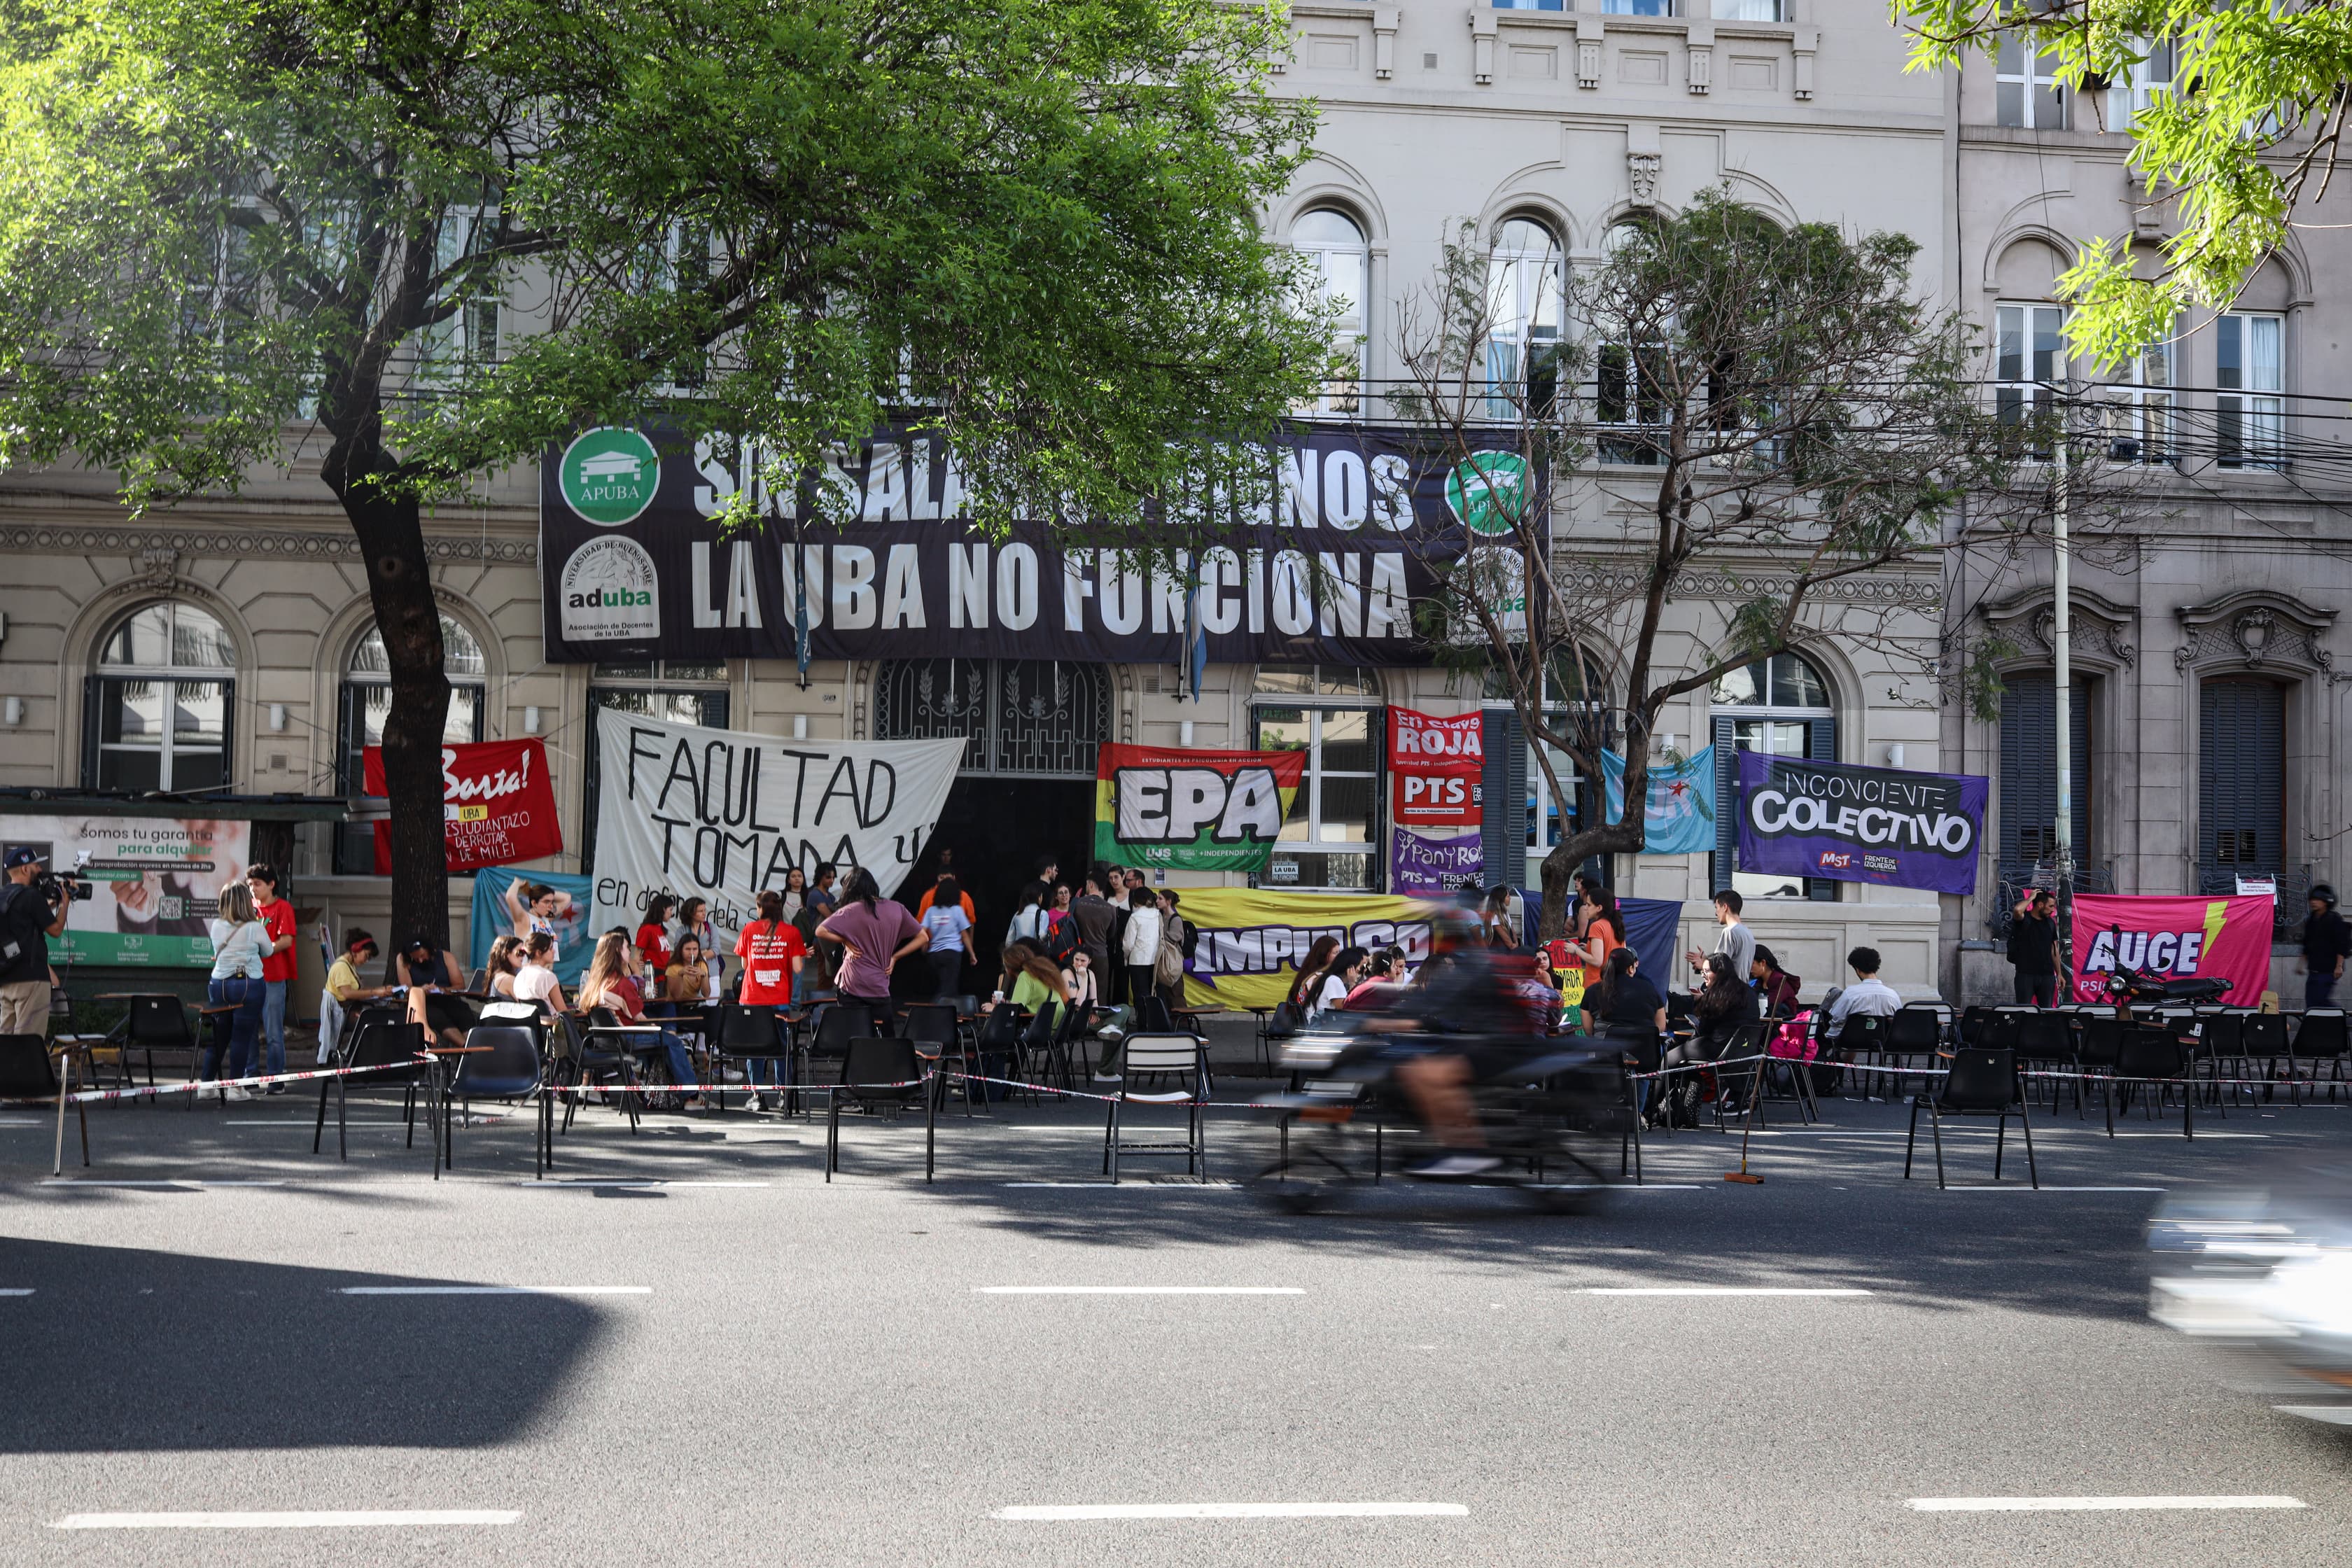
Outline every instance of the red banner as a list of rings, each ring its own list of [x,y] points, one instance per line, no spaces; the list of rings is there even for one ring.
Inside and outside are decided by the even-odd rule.
[[[2073,997],[2081,1002],[2106,1001],[2105,976],[2112,971],[2148,969],[2164,978],[2220,977],[2231,982],[2223,1002],[2231,1006],[2256,1007],[2268,986],[2274,902],[2272,897],[2185,897],[2076,895],[2074,899],[2073,945]]]
[[[1388,759],[1393,781],[1391,819],[1400,825],[1440,825],[1461,828],[1478,826],[1483,820],[1481,775],[1484,768],[1482,715],[1475,711],[1457,717],[1442,717],[1403,708],[1388,708]]]
[[[528,740],[445,746],[441,751],[447,868],[452,871],[530,860],[561,852],[563,843],[541,740]],[[369,746],[363,752],[363,790],[372,796],[386,794],[380,747]],[[378,875],[390,872],[388,824],[376,825],[375,865]]]

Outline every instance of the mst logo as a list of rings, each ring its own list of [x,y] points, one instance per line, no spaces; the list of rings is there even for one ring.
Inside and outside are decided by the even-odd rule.
[[[562,570],[559,589],[559,620],[565,640],[596,641],[641,641],[659,637],[658,575],[653,559],[643,547],[625,536],[610,535],[592,540],[572,554]]]
[[[1843,869],[1851,868],[1853,858],[1852,852],[1824,850],[1820,853],[1818,866],[1824,869]]]
[[[1122,844],[1195,844],[1205,835],[1211,843],[1222,845],[1275,841],[1279,836],[1285,810],[1274,769],[1244,765],[1229,773],[1205,767],[1122,767],[1112,774],[1116,805],[1116,839]]]

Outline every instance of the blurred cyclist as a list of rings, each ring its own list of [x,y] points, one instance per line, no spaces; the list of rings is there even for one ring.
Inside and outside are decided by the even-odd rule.
[[[1367,1026],[1377,1031],[1409,1028],[1417,1032],[1395,1042],[1395,1076],[1440,1146],[1435,1156],[1406,1173],[1415,1176],[1462,1177],[1490,1172],[1501,1163],[1488,1152],[1469,1090],[1470,1084],[1500,1072],[1535,1050],[1543,1027],[1507,959],[1482,942],[1478,926],[1457,911],[1447,911],[1433,923],[1431,955],[1412,985],[1398,994],[1390,1015]]]

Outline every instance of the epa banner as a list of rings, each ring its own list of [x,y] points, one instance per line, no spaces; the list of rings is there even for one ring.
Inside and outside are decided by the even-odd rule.
[[[1412,895],[1450,894],[1476,891],[1484,887],[1483,835],[1476,829],[1455,835],[1424,833],[1405,826],[1392,827],[1389,887],[1397,893]]]
[[[1989,790],[1987,778],[1846,765],[1742,752],[1738,756],[1739,807],[1738,847],[1740,870],[1923,889],[1959,895],[1975,891],[1979,844]]]
[[[1199,929],[1199,941],[1186,971],[1185,992],[1188,1005],[1273,1008],[1285,1000],[1299,963],[1321,936],[1331,936],[1343,946],[1402,947],[1408,965],[1422,963],[1430,952],[1432,907],[1427,903],[1394,895],[1310,893],[1262,889],[1183,889],[1181,912]]]
[[[63,939],[49,939],[53,962],[164,967],[210,965],[213,951],[209,931],[221,888],[244,879],[249,864],[250,822],[160,816],[0,816],[0,856],[21,846],[42,853],[52,872],[77,872],[91,883],[90,896],[71,905]]]
[[[2186,897],[2075,894],[2073,900],[2072,949],[2075,970],[2071,978],[2073,999],[2089,1004],[2107,1001],[2106,975],[2116,970],[2149,970],[2165,979],[2221,977],[2231,983],[2224,1001],[2234,1006],[2257,1006],[2269,984],[2274,900],[2271,896]]]
[[[598,830],[593,870],[593,931],[636,927],[650,897],[660,892],[709,899],[712,925],[728,952],[755,909],[758,890],[783,888],[791,868],[812,871],[820,861],[872,871],[885,896],[898,889],[935,826],[966,748],[964,739],[877,742],[804,741],[674,723],[604,709],[595,716],[599,769]]]
[[[530,739],[446,746],[441,749],[446,868],[454,872],[540,858],[562,852],[563,842],[542,741]],[[380,746],[368,746],[363,751],[363,792],[378,797],[387,794]],[[375,828],[375,868],[378,875],[390,875],[390,825],[379,822]]]
[[[1323,662],[1352,667],[1427,663],[1411,608],[1481,539],[1508,540],[1512,514],[1539,490],[1527,460],[1509,451],[1473,452],[1457,464],[1411,432],[1297,426],[1251,458],[1255,481],[1210,492],[1224,541],[1150,568],[1109,541],[1066,548],[1043,522],[1016,524],[1001,538],[972,527],[963,479],[940,436],[899,426],[841,451],[812,479],[846,527],[799,517],[800,495],[768,491],[756,447],[625,427],[592,428],[541,463],[541,541],[546,657],[551,662],[797,657],[796,625],[805,613],[812,658],[992,658],[1177,663],[1183,649],[1192,578],[1208,660]],[[722,538],[719,519],[745,493],[761,528]]]
[[[1255,871],[1264,868],[1305,777],[1305,752],[1206,752],[1106,743],[1098,751],[1095,858],[1107,862],[1196,870]]]
[[[1475,711],[1453,718],[1392,706],[1387,710],[1388,759],[1392,778],[1391,817],[1396,823],[1462,828],[1478,826],[1482,822],[1483,716]]]

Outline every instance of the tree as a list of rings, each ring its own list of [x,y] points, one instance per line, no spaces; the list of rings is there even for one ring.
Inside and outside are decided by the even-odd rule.
[[[312,459],[359,537],[394,687],[383,745],[390,798],[394,930],[446,930],[439,752],[448,693],[420,521],[425,508],[579,427],[660,416],[685,442],[712,432],[752,441],[788,477],[891,414],[913,411],[952,443],[985,521],[1047,495],[1066,517],[1116,527],[1194,468],[1209,440],[1267,429],[1322,374],[1327,338],[1255,221],[1305,153],[1314,109],[1268,96],[1264,64],[1284,37],[1276,17],[1201,0],[807,0],[784,7],[756,0],[23,0],[0,14],[0,468],[71,460],[115,470],[134,509],[236,491],[251,474]]]
[[[2118,93],[2138,85],[2147,101],[2130,114],[2131,163],[2146,184],[2147,200],[2177,200],[2179,226],[2153,254],[2126,237],[2084,239],[2074,265],[2060,280],[2061,297],[2075,302],[2066,330],[2075,347],[2097,363],[2123,363],[2144,346],[2174,336],[2176,314],[2191,302],[2223,308],[2284,237],[2295,209],[2323,196],[2336,168],[2352,94],[2352,31],[2340,6],[2235,5],[2226,0],[1889,0],[1894,22],[1912,31],[1911,67],[1926,70],[1955,66],[1970,51],[1994,52],[2007,40],[2045,58],[2053,76],[2106,111]]]
[[[1546,265],[1577,338],[1539,337],[1506,268],[1529,262],[1492,254],[1471,226],[1445,248],[1437,278],[1403,313],[1400,346],[1406,376],[1389,402],[1489,498],[1479,543],[1455,565],[1428,613],[1446,660],[1480,673],[1518,714],[1565,833],[1542,863],[1544,936],[1564,929],[1571,875],[1591,856],[1641,851],[1652,740],[1667,704],[1742,667],[1830,632],[1894,644],[1887,615],[1824,603],[1829,584],[1930,555],[1947,545],[1946,514],[1963,494],[2004,495],[2011,465],[2032,438],[1984,405],[1975,377],[1977,350],[1959,322],[1917,300],[1908,272],[1917,247],[1898,234],[1852,237],[1821,223],[1784,228],[1715,191],[1681,214],[1622,226],[1601,264],[1563,280],[1556,253]],[[1750,591],[1690,640],[1668,626],[1668,606],[1694,566],[1734,573]],[[1556,755],[1595,782],[1613,751],[1623,752],[1623,819],[1580,818]]]

